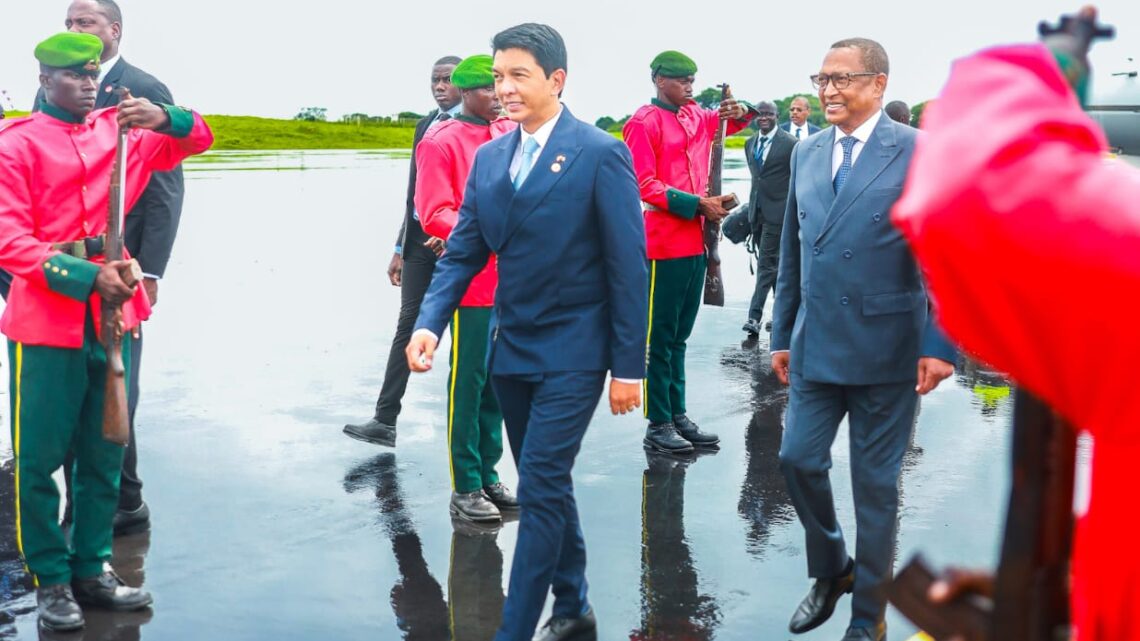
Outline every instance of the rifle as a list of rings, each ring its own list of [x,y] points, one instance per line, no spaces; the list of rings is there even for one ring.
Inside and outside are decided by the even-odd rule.
[[[721,227],[720,222],[712,222],[706,218],[704,222],[703,236],[707,259],[707,267],[703,297],[703,302],[708,305],[724,307],[725,299],[721,269],[721,260],[719,254],[719,246]],[[719,123],[718,129],[712,142],[710,154],[709,177],[706,196],[722,196],[722,177],[724,146],[727,124],[723,118]],[[728,84],[720,84],[722,104],[731,94]]]
[[[932,605],[925,596],[929,581],[922,580],[926,573],[920,556],[913,559],[888,588],[890,599],[907,617],[922,625],[936,625],[935,638],[941,640],[959,634],[970,641],[1055,641],[1070,638],[1069,581],[1072,536],[1074,525],[1073,505],[1077,444],[1077,431],[1043,402],[1023,389],[1016,391],[1012,445],[1012,483],[1000,561],[994,585],[992,607],[965,596],[944,605]],[[1087,68],[1087,52],[1093,40],[1113,36],[1113,28],[1096,25],[1095,14],[1082,13],[1076,17],[1064,16],[1057,28],[1041,22],[1038,32],[1052,49],[1071,56],[1065,72],[1076,91]]]
[[[122,323],[122,306],[111,303],[104,299],[101,304],[101,339],[107,362],[105,381],[103,415],[103,439],[124,446],[129,442],[129,418],[125,379],[125,369],[122,357],[123,328]],[[120,127],[117,139],[116,153],[112,168],[104,257],[107,262],[122,260],[124,255],[123,228],[123,214],[125,210],[125,173],[128,129]],[[120,274],[126,284],[133,287],[142,276],[138,263],[133,260]],[[129,95],[128,90],[123,87],[121,96]]]

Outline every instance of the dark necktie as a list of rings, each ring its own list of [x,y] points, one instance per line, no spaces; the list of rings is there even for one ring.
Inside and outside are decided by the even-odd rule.
[[[756,147],[754,155],[755,160],[760,164],[763,164],[763,156],[766,145],[769,139],[765,136],[760,138]]]
[[[796,130],[796,136],[797,140],[801,140],[802,138],[802,127],[797,127]]]
[[[837,172],[833,182],[835,192],[838,193],[845,183],[852,169],[853,160],[852,155],[853,149],[857,139],[851,135],[841,138],[839,142],[843,148],[843,156],[841,164]]]

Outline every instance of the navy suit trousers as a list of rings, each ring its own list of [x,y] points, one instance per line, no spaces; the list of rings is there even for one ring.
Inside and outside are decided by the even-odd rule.
[[[914,381],[876,385],[852,386],[818,383],[793,373],[779,461],[794,505],[805,530],[809,575],[813,578],[831,578],[843,574],[849,556],[836,513],[829,475],[832,448],[842,417],[848,415],[851,471],[856,521],[856,569],[851,621],[865,627],[883,620],[886,600],[881,588],[891,577],[896,536],[901,463],[913,430],[917,401]]]
[[[555,599],[552,615],[571,618],[581,616],[587,610],[586,549],[573,491],[571,471],[590,420],[598,404],[605,380],[604,371],[571,371],[522,376],[492,376],[492,382],[501,407],[509,441],[519,473],[518,497],[521,507],[518,535],[502,622],[494,641],[531,641],[548,594],[552,588]]]

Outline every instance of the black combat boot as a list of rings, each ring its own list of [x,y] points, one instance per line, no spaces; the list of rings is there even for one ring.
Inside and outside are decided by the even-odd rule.
[[[141,589],[127,586],[123,580],[110,570],[106,570],[102,573],[93,577],[82,579],[73,579],[72,587],[76,600],[82,604],[115,611],[131,611],[143,609],[151,605],[153,600],[149,593]]]
[[[477,523],[497,523],[502,521],[502,515],[499,509],[486,495],[481,489],[470,493],[452,493],[449,509],[453,517]]]
[[[64,584],[41,587],[36,590],[37,608],[40,628],[50,631],[71,631],[83,628],[85,623],[82,611],[75,598],[69,585]]]
[[[646,447],[669,454],[688,454],[694,451],[693,444],[681,436],[672,422],[652,423],[648,425],[643,443]]]

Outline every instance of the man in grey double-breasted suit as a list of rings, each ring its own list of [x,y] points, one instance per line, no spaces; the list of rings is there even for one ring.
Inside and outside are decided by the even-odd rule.
[[[919,269],[902,235],[890,224],[889,211],[901,193],[917,132],[882,115],[882,98],[890,71],[886,53],[877,42],[852,38],[833,45],[814,81],[830,127],[798,144],[793,154],[791,183],[784,223],[771,344],[773,370],[791,389],[780,461],[796,510],[805,529],[809,575],[816,581],[790,621],[791,632],[805,632],[827,621],[841,595],[854,591],[851,622],[843,641],[879,641],[885,637],[885,597],[879,590],[891,575],[898,506],[898,484],[901,462],[913,425],[918,395],[927,393],[953,373],[954,350],[934,324]],[[850,455],[857,530],[854,560],[850,556],[836,515],[829,477],[830,449],[845,414],[850,426]]]

